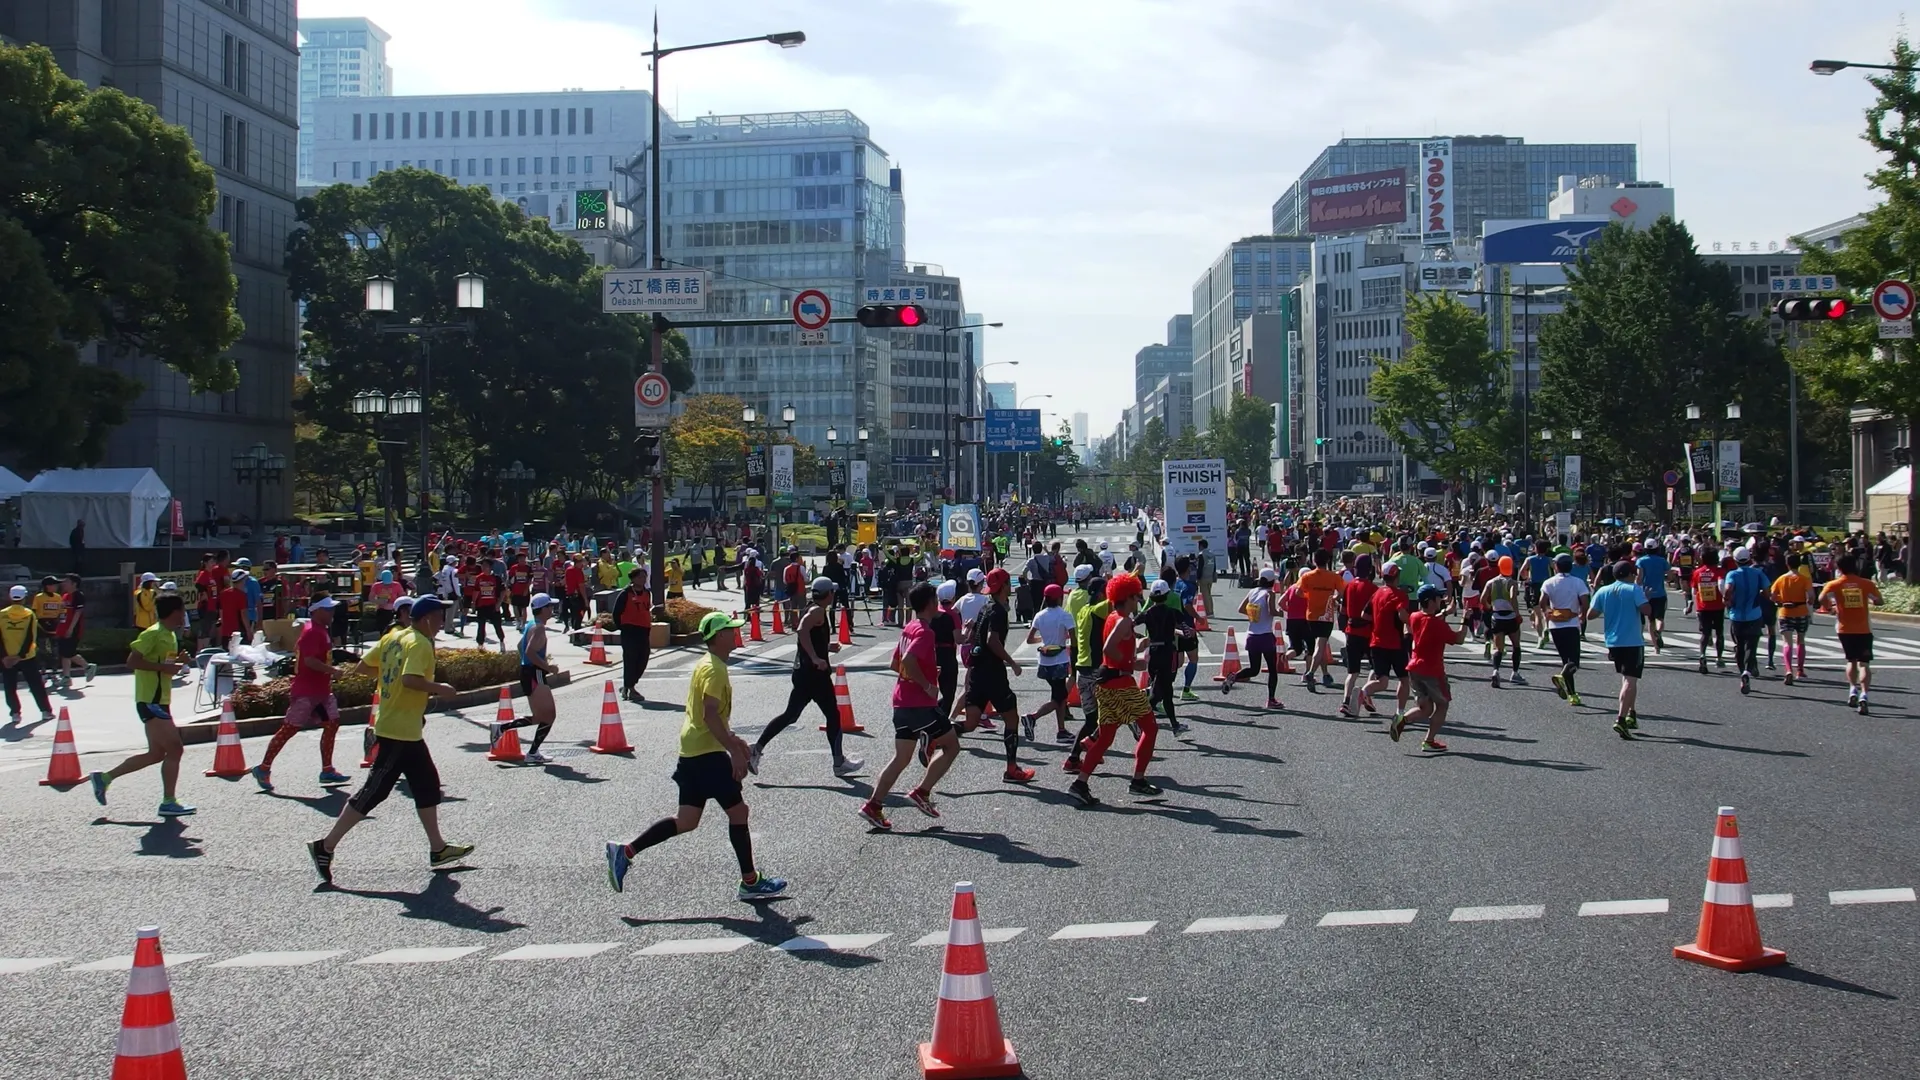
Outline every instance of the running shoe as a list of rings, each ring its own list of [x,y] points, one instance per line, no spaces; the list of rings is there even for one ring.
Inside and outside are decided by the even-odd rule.
[[[524,755],[524,763],[531,765],[545,765],[551,763],[551,759],[543,753],[537,751],[529,750]]]
[[[430,853],[430,866],[441,866],[459,862],[474,851],[474,845],[448,843],[438,850]]]
[[[1581,707],[1583,703],[1580,697],[1576,694],[1570,694],[1567,699],[1571,707]]]
[[[1495,672],[1491,678],[1490,683],[1490,688],[1495,689],[1499,689],[1501,686],[1501,679],[1497,671]]]
[[[1637,730],[1638,724],[1637,710],[1630,709],[1627,714],[1624,721],[1626,726],[1629,730]]]
[[[111,781],[108,775],[103,772],[96,771],[91,773],[89,778],[93,794],[97,802],[104,807],[107,803],[107,791]]]
[[[1528,682],[1520,672],[1516,671],[1510,675],[1509,680],[1512,684],[1520,686],[1528,685]]]
[[[1632,740],[1631,728],[1629,727],[1625,718],[1619,718],[1611,728],[1624,740]]]
[[[1163,794],[1163,789],[1142,777],[1135,777],[1130,781],[1129,788],[1130,793],[1147,797],[1157,796]]]
[[[1033,769],[1016,766],[1009,766],[1003,774],[1003,780],[1010,783],[1028,783],[1035,779],[1036,773]]]
[[[1557,674],[1552,676],[1552,683],[1558,695],[1565,700],[1568,696],[1564,676]]]
[[[1784,685],[1791,686],[1795,684],[1795,674],[1789,670],[1784,677]]]
[[[891,830],[891,823],[880,806],[876,803],[868,801],[860,804],[857,809],[857,813],[873,827],[882,830]]]
[[[332,884],[331,865],[335,855],[326,849],[324,840],[313,840],[306,845],[312,862],[323,883]]]
[[[1851,708],[1857,707],[1860,697],[1857,689],[1850,688],[1846,701],[1848,707]],[[101,775],[96,773],[96,776]]]
[[[17,725],[21,722],[22,716],[18,711],[9,713],[9,725]]]
[[[1091,791],[1085,780],[1077,780],[1069,785],[1069,793],[1079,802],[1082,807],[1091,807],[1099,805],[1100,801]]]
[[[1359,700],[1362,707],[1369,715],[1379,715],[1376,705],[1371,695],[1363,692],[1359,694]]]
[[[1065,728],[1061,728],[1056,735],[1056,741],[1063,744],[1071,744],[1074,740],[1074,734]]]
[[[1186,702],[1191,702],[1198,701],[1199,697],[1192,691],[1190,687],[1185,687],[1181,693],[1181,701]]]
[[[756,745],[750,748],[748,758],[748,772],[758,776],[763,755],[763,748]]]
[[[1869,708],[1868,699],[1864,695],[1859,698],[1857,706],[1857,714],[1863,716],[1869,715]]]
[[[1321,686],[1330,688],[1335,685],[1335,681],[1328,672],[1323,670],[1321,676]]]
[[[85,679],[90,685],[94,680],[98,670],[98,663],[89,662],[85,666]]]
[[[1033,743],[1035,735],[1035,717],[1030,714],[1021,716],[1021,724],[1023,736],[1028,743]]]
[[[618,842],[606,842],[605,847],[605,855],[607,866],[607,880],[613,891],[617,893],[623,892],[624,879],[631,861],[625,850],[625,844]]]
[[[1698,673],[1703,674],[1708,674],[1708,662],[1703,654],[1698,662]]]
[[[1716,668],[1723,671],[1726,666],[1726,661],[1724,655],[1720,655],[1716,657]]]
[[[1347,718],[1358,719],[1357,714],[1348,704],[1344,703],[1337,708],[1337,715]]]
[[[197,812],[197,808],[183,804],[174,799],[168,799],[160,803],[157,812],[161,817],[175,817],[188,816]]]
[[[1278,698],[1268,698],[1266,704],[1266,708],[1273,710],[1281,710],[1285,708],[1283,704]]]
[[[1066,759],[1062,761],[1062,771],[1072,774],[1076,774],[1080,771],[1081,763],[1076,757],[1071,755]]]
[[[1167,726],[1170,731],[1175,734],[1179,734],[1187,729],[1187,725],[1183,724],[1174,718],[1169,717],[1167,721]]]
[[[1128,726],[1132,735],[1137,742],[1141,737],[1140,729],[1137,722],[1130,722]]]
[[[1221,679],[1221,691],[1223,695],[1229,695],[1232,687],[1236,679],[1232,676],[1223,676]]]
[[[320,773],[318,779],[319,784],[323,786],[335,786],[344,785],[352,782],[352,778],[348,775],[331,768],[325,768]]]
[[[934,802],[929,794],[917,788],[907,791],[906,796],[909,801],[926,816],[937,819],[940,815]]]
[[[1389,726],[1388,731],[1390,739],[1397,743],[1400,739],[1407,721],[1404,713],[1397,713]]]
[[[1442,753],[1448,750],[1447,745],[1431,738],[1427,738],[1421,744],[1420,748],[1424,751],[1435,753]]]
[[[971,730],[990,732],[998,731],[998,726],[991,716],[983,715],[979,722]]]
[[[1770,671],[1776,670],[1776,665],[1774,659],[1770,657],[1766,664],[1766,669]]]
[[[1751,694],[1751,677],[1747,672],[1742,672],[1740,676],[1740,685],[1739,690],[1742,695]]]
[[[275,789],[271,779],[270,769],[264,765],[259,765],[252,768],[250,772],[262,792],[271,792]]]
[[[751,883],[742,882],[737,888],[737,899],[747,902],[770,899],[781,895],[787,889],[787,880],[756,873],[755,881]]]
[[[857,775],[864,769],[865,763],[863,759],[851,757],[844,757],[833,765],[833,771],[834,775],[843,777]]]

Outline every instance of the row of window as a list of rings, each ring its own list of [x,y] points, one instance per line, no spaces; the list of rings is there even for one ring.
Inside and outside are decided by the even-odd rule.
[[[663,162],[666,182],[736,181],[818,176],[862,175],[857,155],[840,151],[782,154],[726,153],[668,154]],[[856,158],[851,167],[848,158]]]
[[[669,247],[693,248],[845,242],[852,230],[847,219],[830,218],[811,220],[768,220],[667,225],[662,241]]]
[[[823,280],[852,278],[855,273],[855,260],[852,250],[834,251],[708,255],[689,254],[676,257],[676,263],[692,268],[707,268],[717,274],[762,281],[800,283],[800,287],[809,287]]]
[[[532,162],[532,175],[560,175],[561,156],[498,158],[498,176],[528,176],[528,161]],[[465,158],[465,177],[469,179],[495,176],[495,158]],[[461,158],[443,159],[432,159],[431,171],[456,178],[463,177]],[[592,176],[595,156],[566,156],[566,174],[573,175],[578,171]],[[359,161],[348,163],[333,162],[333,179],[362,179]],[[428,168],[428,158],[410,160],[401,158],[398,165]],[[383,171],[379,161],[367,162],[367,176]],[[350,176],[342,177],[341,172],[343,163],[350,167]],[[396,166],[390,159],[383,168],[390,170]]]
[[[352,117],[352,139],[369,141],[428,138],[428,111],[371,113],[356,113]],[[555,107],[547,109],[497,109],[499,136],[528,136],[528,118],[531,111],[534,136],[560,136],[562,108]],[[496,110],[467,110],[464,138],[495,137]],[[432,112],[432,138],[462,138],[461,113],[455,110]],[[594,134],[594,108],[564,108],[566,135]]]

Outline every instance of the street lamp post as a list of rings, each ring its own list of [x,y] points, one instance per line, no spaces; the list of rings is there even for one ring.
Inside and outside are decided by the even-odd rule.
[[[1717,456],[1719,439],[1718,427],[1709,430],[1709,438],[1715,447],[1715,459],[1711,465],[1710,481],[1711,485],[1713,517],[1712,527],[1716,542],[1723,540],[1722,520],[1724,516]],[[1737,401],[1726,405],[1724,416],[1727,421],[1739,421],[1742,417],[1742,407]],[[1702,410],[1698,404],[1690,403],[1685,408],[1686,418],[1691,422],[1699,422],[1702,418]]]
[[[470,272],[456,276],[456,307],[465,317],[460,323],[428,324],[417,321],[394,325],[378,325],[377,333],[411,335],[420,341],[420,386],[418,392],[410,395],[420,413],[420,490],[420,574],[428,577],[432,572],[428,553],[431,496],[430,417],[425,406],[431,395],[431,339],[448,334],[465,334],[471,339],[475,333],[478,314],[485,306],[485,278]],[[395,312],[395,282],[391,277],[375,276],[367,279],[365,287],[365,310],[377,316],[390,315]],[[386,412],[395,413],[392,404],[396,399],[388,399]]]
[[[1005,323],[996,321],[970,324],[959,324],[941,329],[942,349],[942,405],[951,418],[946,429],[948,441],[947,467],[943,472],[947,498],[952,498],[958,495],[959,446],[961,441],[958,434],[959,428],[969,414],[966,410],[954,411],[951,393],[958,359],[950,360],[950,334],[964,330],[984,328],[1001,328]],[[1018,361],[999,362],[1017,366]],[[974,496],[978,499],[978,485],[976,481]],[[981,371],[996,365],[982,365]]]
[[[770,415],[763,423],[766,434],[766,441],[762,451],[764,468],[762,489],[766,500],[764,507],[765,520],[768,530],[768,543],[770,552],[777,555],[779,550],[779,525],[772,488],[772,459],[774,420]],[[789,402],[781,408],[779,420],[790,437],[797,415],[795,407]],[[742,421],[750,426],[760,421],[755,406],[745,405],[742,411]]]
[[[674,53],[761,42],[772,43],[784,49],[797,47],[807,41],[804,32],[794,31],[665,48],[660,45],[657,10],[653,26],[653,48],[642,55],[649,59],[651,73],[648,213],[649,266],[657,271],[666,267],[662,248],[661,193],[662,163],[660,125],[660,62]],[[665,581],[665,461],[655,470],[651,484],[651,505],[650,582]],[[664,329],[661,314],[656,312],[649,321],[650,372],[661,373],[664,366]],[[657,609],[664,614],[664,589],[657,589]]]
[[[517,523],[524,529],[525,511],[523,497],[523,487],[531,482],[535,476],[535,471],[515,459],[510,465],[502,468],[495,475],[496,480],[508,486],[514,492]]]
[[[232,462],[237,482],[244,484],[250,482],[254,484],[256,496],[256,511],[254,517],[254,527],[256,538],[264,529],[264,486],[269,482],[279,483],[286,465],[286,456],[271,451],[264,442],[255,444],[247,450],[234,453]]]
[[[374,423],[377,435],[380,430],[380,422],[388,417],[404,417],[418,414],[421,410],[421,401],[418,393],[410,391],[390,397],[380,391],[362,390],[351,399],[350,408],[353,415],[370,417]],[[384,447],[391,445],[405,446],[404,440],[376,438],[375,443],[384,448],[380,451],[381,469],[380,488],[383,507],[383,522],[390,540],[396,538],[396,509],[393,505],[391,468]]]
[[[1029,499],[1030,495],[1028,488],[1027,466],[1028,458],[1027,452],[1023,451],[1018,454],[1016,465],[1016,485],[1021,499],[1023,503]],[[1050,400],[1054,395],[1050,393],[1043,393],[1025,396],[1017,402],[1017,407],[1023,407],[1028,401],[1045,399]]]
[[[1914,69],[1901,66],[1838,60],[1813,60],[1808,67],[1812,73],[1824,76],[1831,76],[1844,69],[1855,68],[1902,72]]]

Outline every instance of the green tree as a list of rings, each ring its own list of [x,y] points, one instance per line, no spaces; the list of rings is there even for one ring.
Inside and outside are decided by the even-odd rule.
[[[225,239],[207,225],[217,200],[213,172],[199,158],[185,129],[163,122],[151,106],[111,88],[94,90],[64,74],[44,47],[0,47],[0,450],[14,451],[32,468],[98,462],[109,430],[122,422],[141,385],[108,367],[81,363],[81,347],[96,340],[117,351],[145,352],[186,377],[195,390],[228,390],[239,384],[235,365],[223,354],[243,330],[233,306],[235,287]]]
[[[1658,487],[1660,474],[1681,462],[1685,441],[1709,435],[1741,439],[1748,468],[1744,489],[1752,491],[1777,482],[1783,457],[1788,369],[1762,322],[1740,314],[1738,289],[1726,268],[1701,260],[1688,229],[1666,216],[1644,231],[1609,225],[1568,270],[1569,296],[1563,312],[1546,318],[1540,334],[1541,368],[1533,428],[1584,429],[1580,450],[1588,486],[1605,492],[1609,484],[1650,491]],[[1737,400],[1744,417],[1736,429],[1712,420]],[[1706,420],[1697,424],[1684,418],[1687,404],[1698,404]]]
[[[1073,447],[1071,424],[1064,422],[1057,433],[1042,450],[1028,454],[1028,472],[1029,490],[1034,501],[1055,502],[1077,485],[1081,468],[1078,456]]]
[[[1866,112],[1865,141],[1885,158],[1866,179],[1882,201],[1866,213],[1862,226],[1844,236],[1844,246],[1836,252],[1800,239],[1802,271],[1834,274],[1858,299],[1884,278],[1920,281],[1920,84],[1915,77],[1920,55],[1903,35],[1895,42],[1890,70],[1868,78],[1878,95]],[[1868,404],[1904,422],[1909,432],[1920,432],[1920,356],[1913,339],[1878,340],[1876,319],[1860,319],[1817,328],[1791,358],[1813,395],[1836,407]],[[1920,504],[1909,481],[1907,520],[1908,538],[1920,535]],[[1920,582],[1920,559],[1909,559],[1906,569],[1909,582]],[[1914,462],[1909,475],[1920,472],[1920,462]]]
[[[1397,361],[1377,356],[1368,391],[1376,404],[1375,421],[1403,454],[1426,465],[1454,484],[1479,490],[1478,477],[1504,472],[1510,449],[1505,422],[1511,402],[1509,353],[1489,347],[1486,319],[1447,293],[1421,294],[1409,305],[1404,323],[1415,344]]]
[[[1140,436],[1130,448],[1126,461],[1123,497],[1140,506],[1158,503],[1161,493],[1162,462],[1168,458],[1169,441],[1163,420],[1156,417],[1145,422]]]
[[[1199,439],[1205,455],[1222,459],[1233,478],[1233,483],[1243,497],[1264,494],[1270,487],[1273,429],[1271,405],[1235,389],[1231,395],[1227,409],[1211,411],[1208,431]]]

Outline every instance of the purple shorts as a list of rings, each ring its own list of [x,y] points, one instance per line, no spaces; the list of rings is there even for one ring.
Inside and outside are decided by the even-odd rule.
[[[299,696],[291,698],[286,715],[283,719],[283,725],[295,728],[311,728],[339,722],[339,711],[335,695],[329,693],[323,697],[315,696]]]

